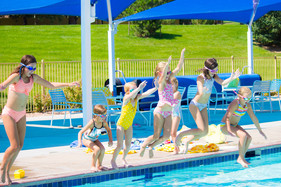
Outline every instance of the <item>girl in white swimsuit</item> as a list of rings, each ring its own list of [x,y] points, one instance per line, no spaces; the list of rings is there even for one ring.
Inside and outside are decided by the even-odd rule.
[[[217,75],[218,68],[218,64],[215,58],[211,58],[206,60],[204,64],[204,68],[200,69],[202,73],[198,76],[197,81],[197,93],[193,99],[190,103],[189,108],[191,114],[195,121],[198,128],[194,129],[191,129],[180,132],[176,138],[176,143],[175,152],[178,153],[179,151],[179,147],[181,140],[183,136],[188,136],[186,140],[183,152],[185,154],[188,150],[188,146],[191,141],[195,139],[198,139],[208,134],[208,128],[209,124],[208,120],[207,105],[209,98],[211,94],[214,81],[218,83],[223,86],[225,86],[235,79],[241,75],[238,68],[235,73],[232,73],[230,78],[223,80]]]

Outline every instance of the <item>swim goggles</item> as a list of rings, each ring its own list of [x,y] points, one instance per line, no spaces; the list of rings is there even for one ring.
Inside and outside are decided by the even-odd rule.
[[[20,63],[21,65],[27,68],[27,69],[31,71],[35,71],[36,69],[36,67],[28,66],[22,63]]]
[[[233,89],[233,92],[237,95],[241,97],[246,101],[250,101],[251,99],[252,98],[245,97],[239,94],[235,91]]]
[[[212,73],[214,73],[218,72],[218,69],[210,69],[205,66],[203,67],[208,70]]]
[[[104,119],[104,117],[105,119],[107,115],[105,114],[93,114],[100,117]]]
[[[171,71],[167,71],[167,75],[171,74]],[[161,74],[163,73],[161,72],[160,72]]]

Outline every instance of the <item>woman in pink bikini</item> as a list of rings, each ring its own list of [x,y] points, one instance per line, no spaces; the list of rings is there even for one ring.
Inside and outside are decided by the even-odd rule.
[[[1,182],[10,185],[11,181],[9,174],[10,169],[16,158],[21,149],[22,149],[25,136],[26,128],[26,105],[29,93],[32,89],[34,81],[35,82],[43,86],[51,89],[79,85],[77,82],[67,83],[51,83],[37,75],[33,74],[36,69],[36,60],[34,56],[30,55],[26,55],[22,57],[20,65],[18,66],[4,82],[0,84],[0,91],[5,90],[9,85],[9,89],[7,102],[2,112],[2,117],[4,125],[8,138],[10,142],[10,147],[7,148],[4,154],[0,169]]]
[[[173,87],[171,82],[171,78],[177,75],[177,74],[181,69],[183,65],[184,61],[184,55],[185,49],[182,49],[181,56],[179,62],[176,68],[172,71],[170,70],[171,56],[169,57],[168,62],[159,62],[154,72],[155,77],[153,78],[155,79],[159,77],[158,83],[159,83],[158,91],[159,97],[159,101],[154,111],[154,134],[148,137],[142,145],[141,147],[140,154],[141,158],[144,155],[145,149],[148,144],[149,148],[149,157],[152,158],[153,156],[153,148],[157,145],[163,142],[169,138],[171,133],[171,129],[172,119],[171,117],[173,104],[177,104],[179,101],[176,99],[174,99],[173,92]],[[163,129],[163,134],[160,138],[160,136],[162,129]]]

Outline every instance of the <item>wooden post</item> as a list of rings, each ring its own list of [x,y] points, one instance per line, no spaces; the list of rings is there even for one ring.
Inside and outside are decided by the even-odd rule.
[[[41,76],[44,80],[45,78],[45,64],[43,58],[41,61]],[[41,96],[42,100],[45,95],[45,88],[43,85],[41,88]]]
[[[275,54],[274,58],[275,64],[275,79],[277,79],[277,58]]]
[[[232,69],[232,72],[234,72],[234,56],[231,56]]]
[[[183,73],[183,77],[185,74],[185,61],[184,59],[183,68],[182,66]]]
[[[128,21],[128,37],[130,34],[130,21]]]
[[[117,70],[120,70],[120,58],[117,58]],[[120,75],[120,72],[118,72],[117,76],[119,79]]]

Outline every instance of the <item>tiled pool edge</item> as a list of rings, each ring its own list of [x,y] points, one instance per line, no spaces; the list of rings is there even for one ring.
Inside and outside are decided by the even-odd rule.
[[[238,150],[229,150],[216,153],[210,153],[207,155],[203,155],[190,157],[174,157],[157,162],[153,159],[150,163],[143,165],[137,165],[133,167],[118,169],[120,170],[111,170],[102,172],[94,173],[89,173],[88,171],[84,173],[74,173],[66,175],[61,176],[57,176],[53,178],[47,178],[34,179],[27,181],[17,181],[22,183],[15,184],[12,186],[32,186],[36,187],[51,186],[55,187],[66,186],[74,186],[89,183],[97,183],[106,181],[134,176],[146,175],[144,174],[149,173],[153,173],[169,171],[176,169],[181,169],[190,167],[194,167],[202,165],[206,165],[228,161],[237,159],[238,155]],[[256,155],[264,155],[274,153],[281,152],[281,142],[278,143],[259,146],[253,146],[249,149],[248,153]]]

